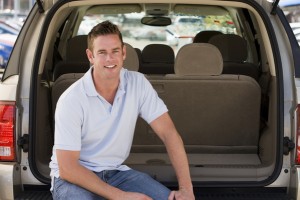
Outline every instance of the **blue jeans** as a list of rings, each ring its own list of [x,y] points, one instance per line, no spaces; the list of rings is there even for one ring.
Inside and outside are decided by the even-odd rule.
[[[167,200],[170,193],[169,189],[146,174],[138,171],[132,170],[125,171],[111,170],[94,173],[102,180],[110,185],[120,189],[124,191],[133,192],[137,192],[142,193],[150,197],[155,200]],[[68,200],[66,199],[75,200],[104,200],[104,198],[97,195],[76,185],[70,183],[59,178],[55,178],[53,188],[52,195],[54,200]]]

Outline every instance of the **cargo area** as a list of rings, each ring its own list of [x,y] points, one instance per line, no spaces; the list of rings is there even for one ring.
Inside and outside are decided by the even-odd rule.
[[[276,67],[280,66],[274,55],[278,47],[274,43],[273,30],[261,23],[266,20],[259,10],[253,9],[252,5],[240,2],[226,1],[199,4],[151,3],[139,3],[108,5],[90,5],[92,1],[70,2],[56,11],[52,19],[45,22],[44,31],[40,38],[43,49],[35,54],[40,58],[36,65],[38,73],[34,75],[34,83],[31,107],[31,130],[33,141],[30,145],[30,161],[36,176],[46,184],[50,184],[49,165],[54,138],[54,116],[56,103],[60,96],[71,84],[80,79],[90,66],[85,56],[87,28],[81,28],[83,22],[94,17],[99,21],[109,19],[122,27],[127,53],[124,68],[142,73],[148,79],[168,108],[171,116],[184,142],[189,161],[192,180],[198,186],[262,186],[271,183],[279,173],[278,169],[282,159],[279,154],[282,143],[279,129],[282,123],[279,116],[280,74]],[[170,187],[176,186],[176,177],[163,144],[150,127],[143,119],[138,117],[131,152],[125,163],[132,168],[146,172]],[[199,28],[185,38],[178,36],[174,39],[168,39],[169,35],[162,37],[148,33],[146,38],[128,31],[130,27],[137,32],[137,19],[128,14],[136,13],[144,15],[158,9],[168,10],[167,15],[186,17],[190,19],[194,17],[201,22]],[[200,199],[264,199],[287,199],[284,188],[276,190],[267,189],[262,192],[255,193],[252,189],[246,190],[212,190],[200,189],[195,192]],[[214,24],[220,24],[219,34],[205,41],[193,42],[196,32],[209,32],[216,28],[206,26],[210,18]],[[202,34],[201,39],[208,37]],[[182,26],[187,29],[190,25]],[[128,15],[124,19],[120,17]],[[151,29],[153,25],[146,28]]]

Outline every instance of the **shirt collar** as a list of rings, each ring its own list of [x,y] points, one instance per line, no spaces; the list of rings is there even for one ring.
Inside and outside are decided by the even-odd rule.
[[[85,74],[83,77],[83,82],[85,91],[88,96],[97,96],[99,95],[97,91],[96,90],[92,76],[93,69],[93,65]],[[127,71],[126,69],[122,68],[120,72],[120,82],[118,88],[118,90],[123,91],[125,91],[126,82],[125,78],[125,74]]]

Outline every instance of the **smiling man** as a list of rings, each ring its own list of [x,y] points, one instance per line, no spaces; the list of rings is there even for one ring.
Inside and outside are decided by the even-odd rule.
[[[193,200],[194,198],[187,158],[182,141],[169,115],[166,107],[144,75],[137,72],[128,71],[123,68],[123,62],[126,56],[126,49],[123,43],[121,34],[116,25],[106,21],[94,27],[88,35],[88,48],[86,52],[92,67],[82,78],[65,91],[58,101],[55,116],[55,140],[51,164],[52,192],[54,199],[118,199],[133,200],[137,199],[178,200]],[[146,174],[134,170],[123,164],[130,152],[136,122],[138,115],[147,121],[166,146],[170,159],[174,167],[179,183],[179,191],[172,191]]]

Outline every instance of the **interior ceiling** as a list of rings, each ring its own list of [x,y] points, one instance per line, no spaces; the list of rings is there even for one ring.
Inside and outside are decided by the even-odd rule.
[[[228,13],[228,11],[222,7],[217,6],[203,5],[176,4],[160,4],[162,3],[155,4],[151,3],[149,4],[133,4],[111,5],[101,5],[93,6],[87,10],[87,14],[118,14],[135,13],[139,13],[143,11],[145,11],[146,15],[158,15],[160,16],[167,15],[171,12],[182,14],[197,15],[224,15]]]

